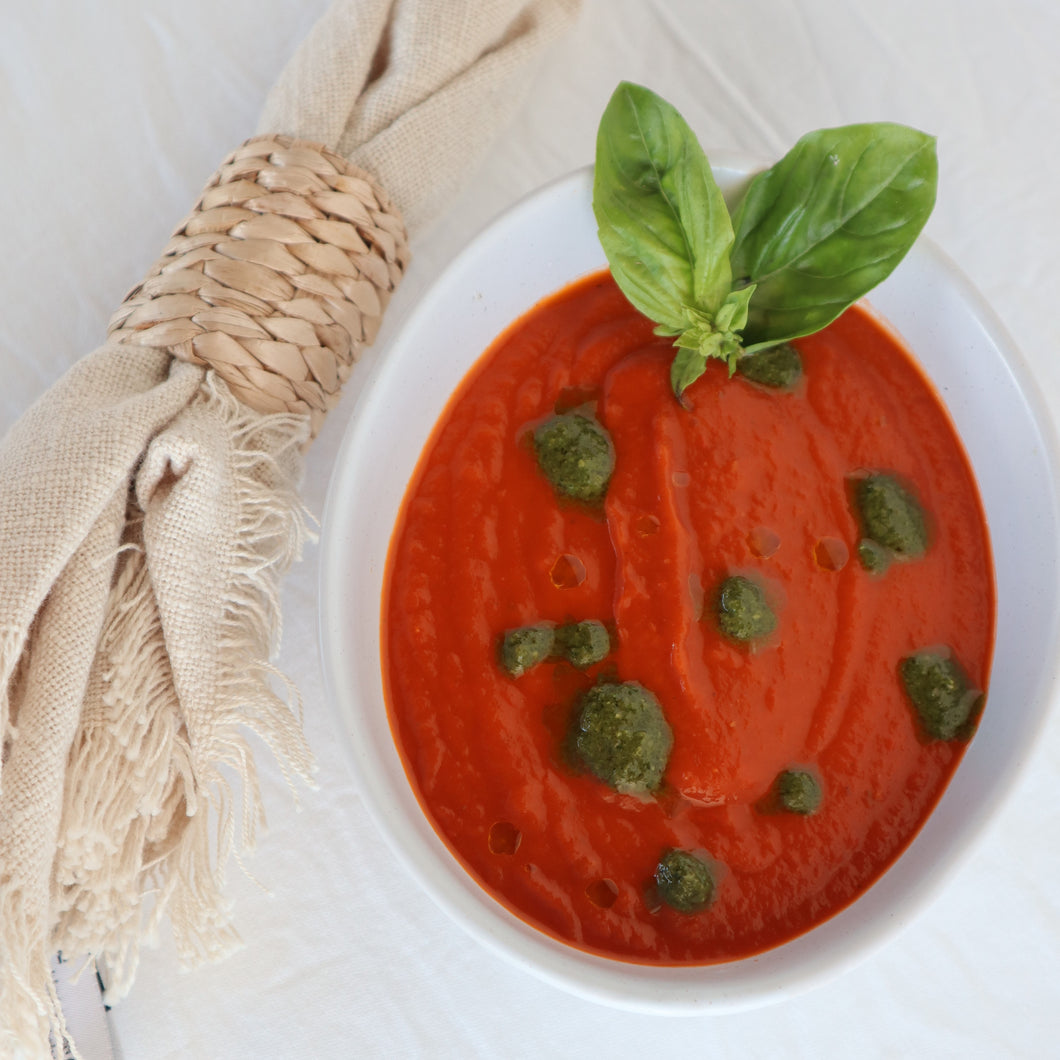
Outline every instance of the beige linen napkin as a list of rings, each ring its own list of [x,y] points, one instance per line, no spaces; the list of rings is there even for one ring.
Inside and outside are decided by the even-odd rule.
[[[572,20],[579,0],[337,0],[297,52],[267,100],[259,132],[281,136],[235,150],[156,266],[116,315],[111,340],[78,363],[9,430],[0,452],[0,1055],[46,1056],[67,1037],[48,967],[52,952],[105,959],[115,997],[132,985],[140,940],[168,918],[184,964],[222,956],[237,942],[221,890],[232,844],[251,845],[261,810],[247,733],[262,738],[289,774],[309,779],[313,760],[300,730],[298,695],[268,663],[279,631],[278,585],[305,542],[305,519],[297,494],[302,451],[362,344],[369,341],[406,260],[400,214],[413,233],[438,211],[521,100],[538,53]]]

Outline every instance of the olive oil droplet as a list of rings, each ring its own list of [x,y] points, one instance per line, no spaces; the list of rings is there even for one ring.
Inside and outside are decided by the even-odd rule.
[[[586,577],[586,569],[583,563],[576,556],[565,554],[559,557],[552,566],[550,573],[550,578],[554,586],[560,589],[571,589],[575,588],[584,582]]]

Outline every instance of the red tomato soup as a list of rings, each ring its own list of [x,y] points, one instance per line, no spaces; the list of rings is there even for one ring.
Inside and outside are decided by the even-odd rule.
[[[900,660],[924,648],[947,645],[975,689],[986,689],[994,632],[994,582],[987,529],[968,459],[939,399],[896,337],[858,306],[820,333],[797,342],[804,375],[791,391],[766,389],[713,362],[678,404],[669,385],[672,350],[603,272],[576,283],[538,305],[497,340],[452,397],[420,461],[391,544],[383,610],[384,674],[392,730],[422,807],[455,855],[486,890],[525,921],[582,949],[636,962],[705,964],[744,957],[789,940],[846,906],[886,870],[916,834],[958,764],[967,740],[925,737],[899,675]],[[672,730],[673,745],[661,786],[650,794],[621,794],[572,761],[567,735],[581,696],[600,681],[637,682],[655,695]],[[538,466],[531,435],[537,425],[572,406],[587,410],[610,433],[616,461],[605,499],[597,508],[560,499]],[[927,515],[931,541],[925,554],[871,574],[857,558],[862,531],[852,504],[851,479],[878,468],[912,485]],[[611,632],[611,652],[586,670],[552,657],[514,678],[499,663],[498,645],[507,629],[599,619]],[[716,586],[735,573],[762,585],[776,613],[776,631],[750,646],[723,637],[710,609]],[[691,850],[711,867],[716,886],[709,906],[690,915],[659,901],[653,877],[664,851]],[[797,767],[817,777],[823,798],[813,814],[778,812],[768,796],[779,773]]]

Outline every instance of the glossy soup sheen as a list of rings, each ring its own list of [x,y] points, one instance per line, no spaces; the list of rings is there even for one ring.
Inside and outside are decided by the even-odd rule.
[[[965,454],[941,403],[899,341],[866,311],[856,306],[823,332],[798,342],[805,374],[793,392],[767,390],[714,363],[677,404],[667,375],[673,352],[603,272],[576,283],[538,305],[497,340],[452,397],[421,459],[392,541],[383,614],[384,668],[391,725],[418,798],[442,838],[480,884],[522,919],[582,949],[638,962],[707,963],[745,957],[790,939],[844,907],[875,880],[909,843],[944,789],[966,745],[922,737],[898,677],[898,661],[917,649],[948,644],[977,688],[986,689],[994,629],[993,573],[981,505]],[[639,682],[657,696],[673,731],[673,751],[660,791],[649,797],[620,794],[570,763],[563,746],[578,695],[601,679]],[[856,559],[859,528],[851,507],[850,475],[883,468],[914,484],[931,520],[928,554],[870,575]],[[537,466],[529,433],[556,410],[590,409],[612,435],[617,460],[602,512],[560,500]],[[614,642],[610,657],[585,671],[550,660],[513,679],[498,664],[498,639],[513,626],[586,619],[607,622]],[[764,584],[779,616],[776,633],[753,649],[727,640],[705,614],[714,586],[735,572]],[[651,880],[660,857],[669,847],[695,851],[713,867],[717,890],[709,908],[689,916],[655,901]],[[762,802],[779,771],[807,767],[820,778],[824,801],[813,816],[768,811]]]

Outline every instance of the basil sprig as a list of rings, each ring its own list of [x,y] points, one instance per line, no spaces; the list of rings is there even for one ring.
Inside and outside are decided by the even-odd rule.
[[[894,123],[858,124],[808,133],[782,160],[753,179],[732,218],[697,138],[676,109],[647,88],[622,81],[603,113],[597,136],[593,202],[600,240],[615,280],[632,304],[657,324],[656,334],[674,337],[677,350],[671,369],[671,383],[677,396],[703,373],[708,359],[723,359],[732,373],[740,356],[820,330],[887,276],[911,247],[933,209],[937,183],[935,138]]]

